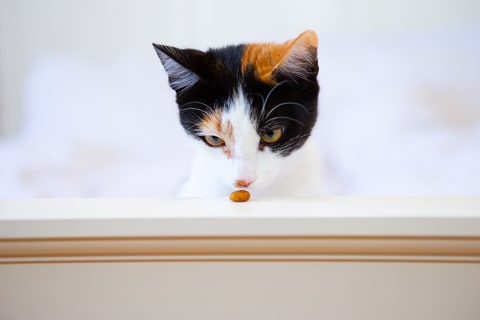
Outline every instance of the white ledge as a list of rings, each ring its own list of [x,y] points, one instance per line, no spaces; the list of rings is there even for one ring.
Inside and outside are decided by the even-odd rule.
[[[239,260],[246,261],[314,261],[337,260],[360,261],[414,261],[480,263],[480,197],[419,197],[415,198],[329,197],[313,199],[258,200],[245,203],[233,203],[226,199],[195,200],[191,199],[80,199],[20,200],[0,201],[0,263],[82,262],[103,261],[193,261]]]
[[[256,200],[245,203],[234,203],[226,199],[156,199],[152,198],[138,199],[54,199],[0,200],[0,238],[80,237],[127,236],[209,236],[232,235],[377,235],[480,236],[480,197],[328,197],[324,198]]]

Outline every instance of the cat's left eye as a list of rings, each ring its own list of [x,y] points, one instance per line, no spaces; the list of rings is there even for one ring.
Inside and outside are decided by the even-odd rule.
[[[203,137],[204,141],[209,145],[213,147],[220,147],[224,145],[225,145],[225,141],[222,139],[216,136],[212,135],[208,135]]]
[[[277,129],[270,130],[272,129],[264,130],[266,131],[262,134],[261,139],[263,142],[269,144],[274,143],[281,139],[281,138],[283,135],[283,129],[281,128],[277,128]]]

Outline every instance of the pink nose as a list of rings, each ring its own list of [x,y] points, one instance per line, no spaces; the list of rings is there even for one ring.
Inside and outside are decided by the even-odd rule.
[[[253,183],[253,181],[245,180],[237,180],[234,182],[234,186],[238,188],[245,188],[249,186]]]

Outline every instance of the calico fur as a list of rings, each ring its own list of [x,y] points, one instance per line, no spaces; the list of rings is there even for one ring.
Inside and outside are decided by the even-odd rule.
[[[320,193],[319,157],[310,137],[316,121],[319,89],[318,81],[317,38],[313,31],[306,31],[294,39],[281,44],[267,43],[243,44],[212,49],[205,52],[193,49],[181,49],[169,46],[154,44],[155,49],[168,75],[171,88],[176,91],[180,122],[187,134],[191,137],[198,155],[194,161],[190,176],[180,193],[181,196],[225,196],[237,187],[250,190],[253,196],[311,195]]]

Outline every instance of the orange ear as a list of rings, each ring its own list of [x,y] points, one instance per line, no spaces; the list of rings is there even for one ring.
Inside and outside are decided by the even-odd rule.
[[[242,69],[244,73],[249,66],[254,68],[256,76],[261,80],[267,83],[275,83],[280,74],[293,79],[307,79],[312,76],[312,72],[316,74],[318,70],[317,61],[317,53],[318,39],[315,31],[307,30],[294,39],[281,44],[265,43],[267,44],[250,44],[246,46],[242,59]]]

